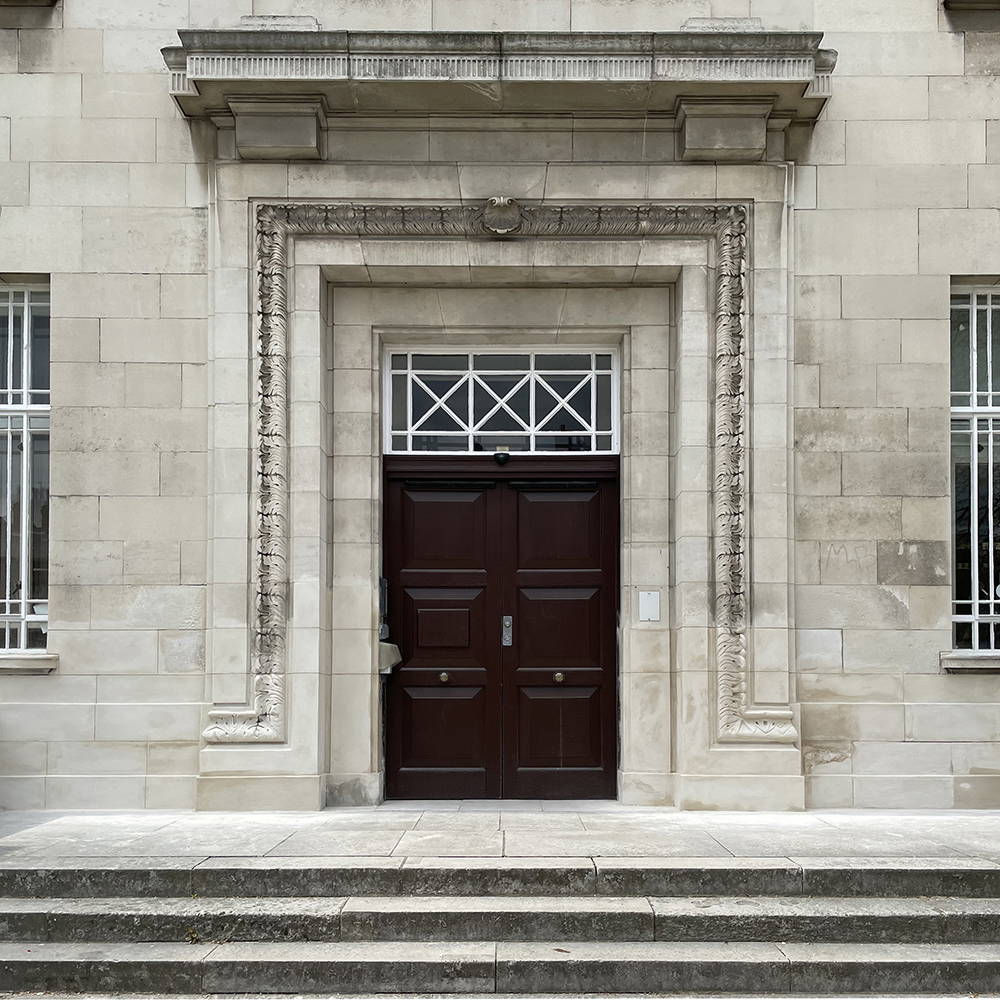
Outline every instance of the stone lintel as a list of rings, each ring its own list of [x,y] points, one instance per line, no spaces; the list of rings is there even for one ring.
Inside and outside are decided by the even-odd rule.
[[[287,100],[229,99],[228,106],[234,121],[236,150],[242,160],[322,159],[326,121],[322,98]]]
[[[680,153],[682,159],[691,161],[736,162],[753,162],[762,160],[766,154],[769,118],[773,109],[773,102],[757,101],[730,101],[708,98],[686,98],[678,101],[677,120],[679,125]]]

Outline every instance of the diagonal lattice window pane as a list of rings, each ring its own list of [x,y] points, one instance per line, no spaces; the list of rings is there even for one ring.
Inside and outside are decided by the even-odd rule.
[[[385,447],[391,453],[426,451],[460,454],[501,450],[555,453],[570,451],[614,453],[618,446],[617,377],[616,355],[607,349],[594,351],[509,353],[504,351],[457,353],[407,352],[397,349],[386,355],[388,414]]]

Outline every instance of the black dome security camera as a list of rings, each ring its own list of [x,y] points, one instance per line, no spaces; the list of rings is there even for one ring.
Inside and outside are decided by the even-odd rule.
[[[509,453],[503,452],[497,452],[492,456],[497,464],[502,466],[507,464],[510,458]]]

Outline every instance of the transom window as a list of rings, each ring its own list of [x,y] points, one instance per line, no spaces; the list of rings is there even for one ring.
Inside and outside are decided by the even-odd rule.
[[[386,450],[391,453],[430,452],[459,454],[506,451],[541,453],[589,452],[614,453],[618,450],[617,392],[617,356],[608,349],[596,351],[487,351],[436,353],[425,351],[389,350],[388,363]]]
[[[46,646],[48,610],[49,476],[49,290],[8,286],[0,291],[0,649],[38,649]]]

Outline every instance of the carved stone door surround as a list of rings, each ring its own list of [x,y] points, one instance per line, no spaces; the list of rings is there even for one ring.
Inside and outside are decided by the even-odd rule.
[[[702,204],[521,205],[501,196],[478,205],[269,203],[257,206],[253,241],[257,304],[255,324],[256,380],[250,389],[255,448],[252,461],[251,702],[245,709],[211,711],[204,737],[209,744],[271,745],[286,740],[285,670],[288,649],[289,521],[288,253],[291,240],[307,237],[526,239],[704,239],[714,244],[714,338],[712,484],[713,495],[711,613],[714,631],[715,702],[712,742],[761,746],[793,743],[797,737],[791,708],[783,704],[753,704],[748,472],[749,425],[748,418],[748,240],[753,212],[746,203]]]

